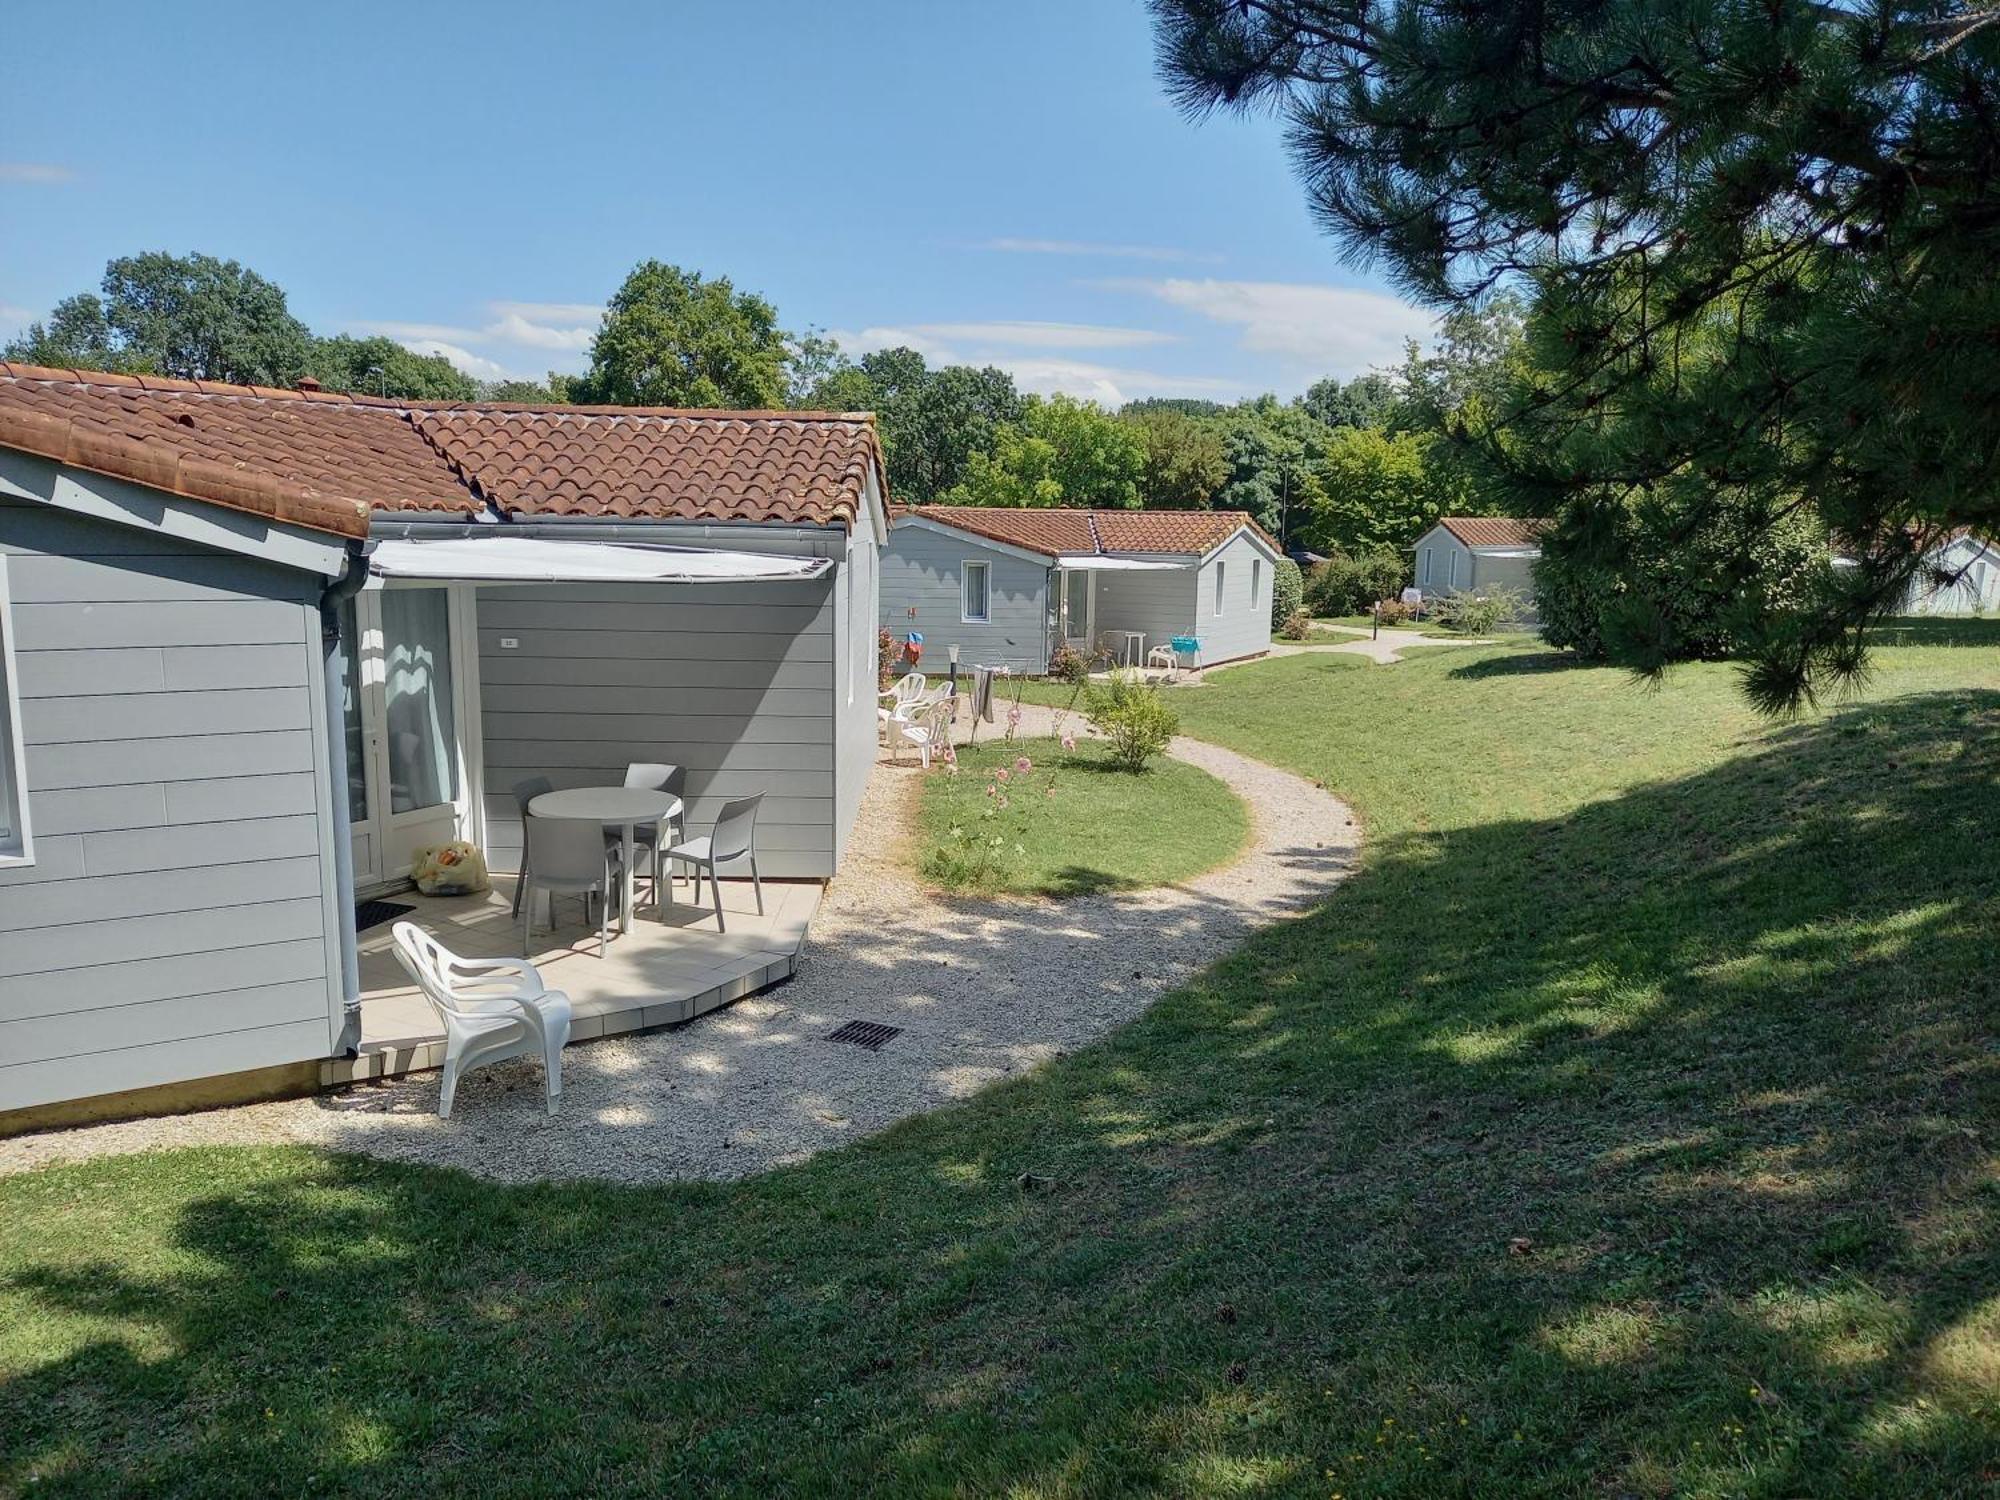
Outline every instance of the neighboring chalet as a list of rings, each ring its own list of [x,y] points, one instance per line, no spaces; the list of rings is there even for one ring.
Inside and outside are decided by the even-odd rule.
[[[1207,665],[1263,654],[1271,645],[1271,573],[1283,554],[1274,540],[1243,512],[1050,509],[920,506],[895,509],[882,564],[881,625],[900,641],[921,634],[926,669],[942,670],[950,647],[957,646],[961,664],[1005,667],[1016,673],[1042,674],[1058,645],[1142,660],[1146,652],[1177,637],[1198,638]]]
[[[1515,590],[1532,597],[1532,564],[1540,554],[1538,536],[1546,521],[1491,517],[1453,517],[1443,517],[1415,543],[1413,580],[1426,598],[1453,593],[1482,593],[1500,586]]]

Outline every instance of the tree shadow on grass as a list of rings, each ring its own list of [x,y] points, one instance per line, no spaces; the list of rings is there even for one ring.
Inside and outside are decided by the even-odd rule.
[[[2000,835],[2000,693],[1903,699],[1774,734],[1761,751],[1553,819],[1506,820],[1385,841],[1321,912],[1262,934],[1121,1033],[1061,1064],[800,1167],[720,1189],[498,1188],[453,1174],[292,1152],[204,1153],[78,1166],[2,1183],[16,1339],[45,1339],[0,1385],[1,1485],[198,1492],[660,1489],[754,1493],[966,1492],[1975,1494],[1993,1482],[2000,1214],[1990,1133],[2000,1107],[1992,954],[2000,876],[1977,852]]]
[[[1888,648],[1911,646],[1943,646],[2000,647],[2000,619],[1990,618],[1938,616],[1909,616],[1891,620],[1871,630],[1869,639],[1875,645]]]
[[[1447,676],[1464,679],[1483,679],[1545,674],[1587,668],[1601,664],[1587,661],[1571,651],[1543,650],[1490,655],[1455,664],[1449,668]]]

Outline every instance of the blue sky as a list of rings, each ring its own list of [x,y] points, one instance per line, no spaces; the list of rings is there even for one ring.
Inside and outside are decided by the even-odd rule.
[[[1322,373],[1348,376],[1393,359],[1430,322],[1375,279],[1349,270],[1310,220],[1270,119],[1185,121],[1168,105],[1154,76],[1146,16],[1136,0],[946,0],[834,4],[781,1],[757,5],[125,5],[13,7],[0,74],[0,338],[100,277],[107,258],[150,248],[233,257],[278,282],[315,331],[384,332],[488,376],[581,368],[598,309],[635,262],[651,256],[729,278],[772,299],[787,327],[829,328],[853,351],[907,341],[937,359],[1001,363],[1027,387],[1096,396],[1294,394]]]

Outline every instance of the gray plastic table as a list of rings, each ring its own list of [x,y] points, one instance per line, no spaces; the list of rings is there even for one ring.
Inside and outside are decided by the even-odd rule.
[[[656,823],[668,817],[680,817],[684,811],[681,799],[660,791],[619,786],[594,786],[551,791],[535,797],[528,805],[530,816],[598,821],[605,829],[618,829],[622,834],[623,845],[621,906],[619,924],[620,934],[629,933],[634,902],[635,826],[644,823]]]

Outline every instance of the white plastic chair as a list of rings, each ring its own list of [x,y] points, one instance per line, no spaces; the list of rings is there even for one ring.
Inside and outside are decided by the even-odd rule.
[[[764,912],[755,848],[755,822],[764,794],[725,803],[710,835],[685,841],[666,850],[667,859],[693,865],[694,903],[699,906],[702,871],[707,871],[719,931],[726,932],[720,893],[718,866],[746,859],[749,864],[759,916]]]
[[[922,673],[913,671],[904,675],[889,690],[878,695],[878,731],[887,734],[892,733],[893,722],[906,706],[923,695],[926,688],[926,679]]]
[[[562,1095],[561,1054],[570,1034],[572,1007],[565,993],[545,989],[539,971],[525,960],[459,957],[417,924],[399,920],[392,929],[396,955],[438,1013],[446,1032],[446,1050],[438,1108],[439,1118],[449,1118],[458,1081],[465,1072],[501,1060],[540,1053],[545,1065],[547,1112],[557,1113]]]
[[[600,933],[598,956],[602,958],[608,946],[608,918],[615,882],[622,889],[622,838],[617,845],[606,845],[601,824],[592,820],[539,817],[530,816],[525,823],[523,886],[526,894],[522,909],[524,951],[533,951],[534,890],[541,889],[550,892],[550,926],[555,927],[554,898],[559,894],[581,895],[584,899],[585,921],[589,921],[592,896],[597,898]]]
[[[1170,644],[1153,647],[1148,654],[1147,663],[1148,669],[1161,669],[1164,680],[1171,681],[1178,677],[1180,666],[1178,654]]]
[[[655,824],[641,824],[634,827],[635,857],[650,851],[654,900],[658,902],[663,874],[663,851],[671,842],[685,837],[684,812]],[[677,798],[683,797],[685,768],[665,763],[629,763],[622,783],[626,787],[658,791]],[[622,831],[605,830],[606,849],[615,847],[622,852]]]
[[[913,745],[918,749],[922,768],[928,771],[934,757],[948,744],[955,713],[955,700],[948,695],[912,712],[909,718],[892,721],[892,731],[895,736],[895,758],[900,762],[903,745]]]

